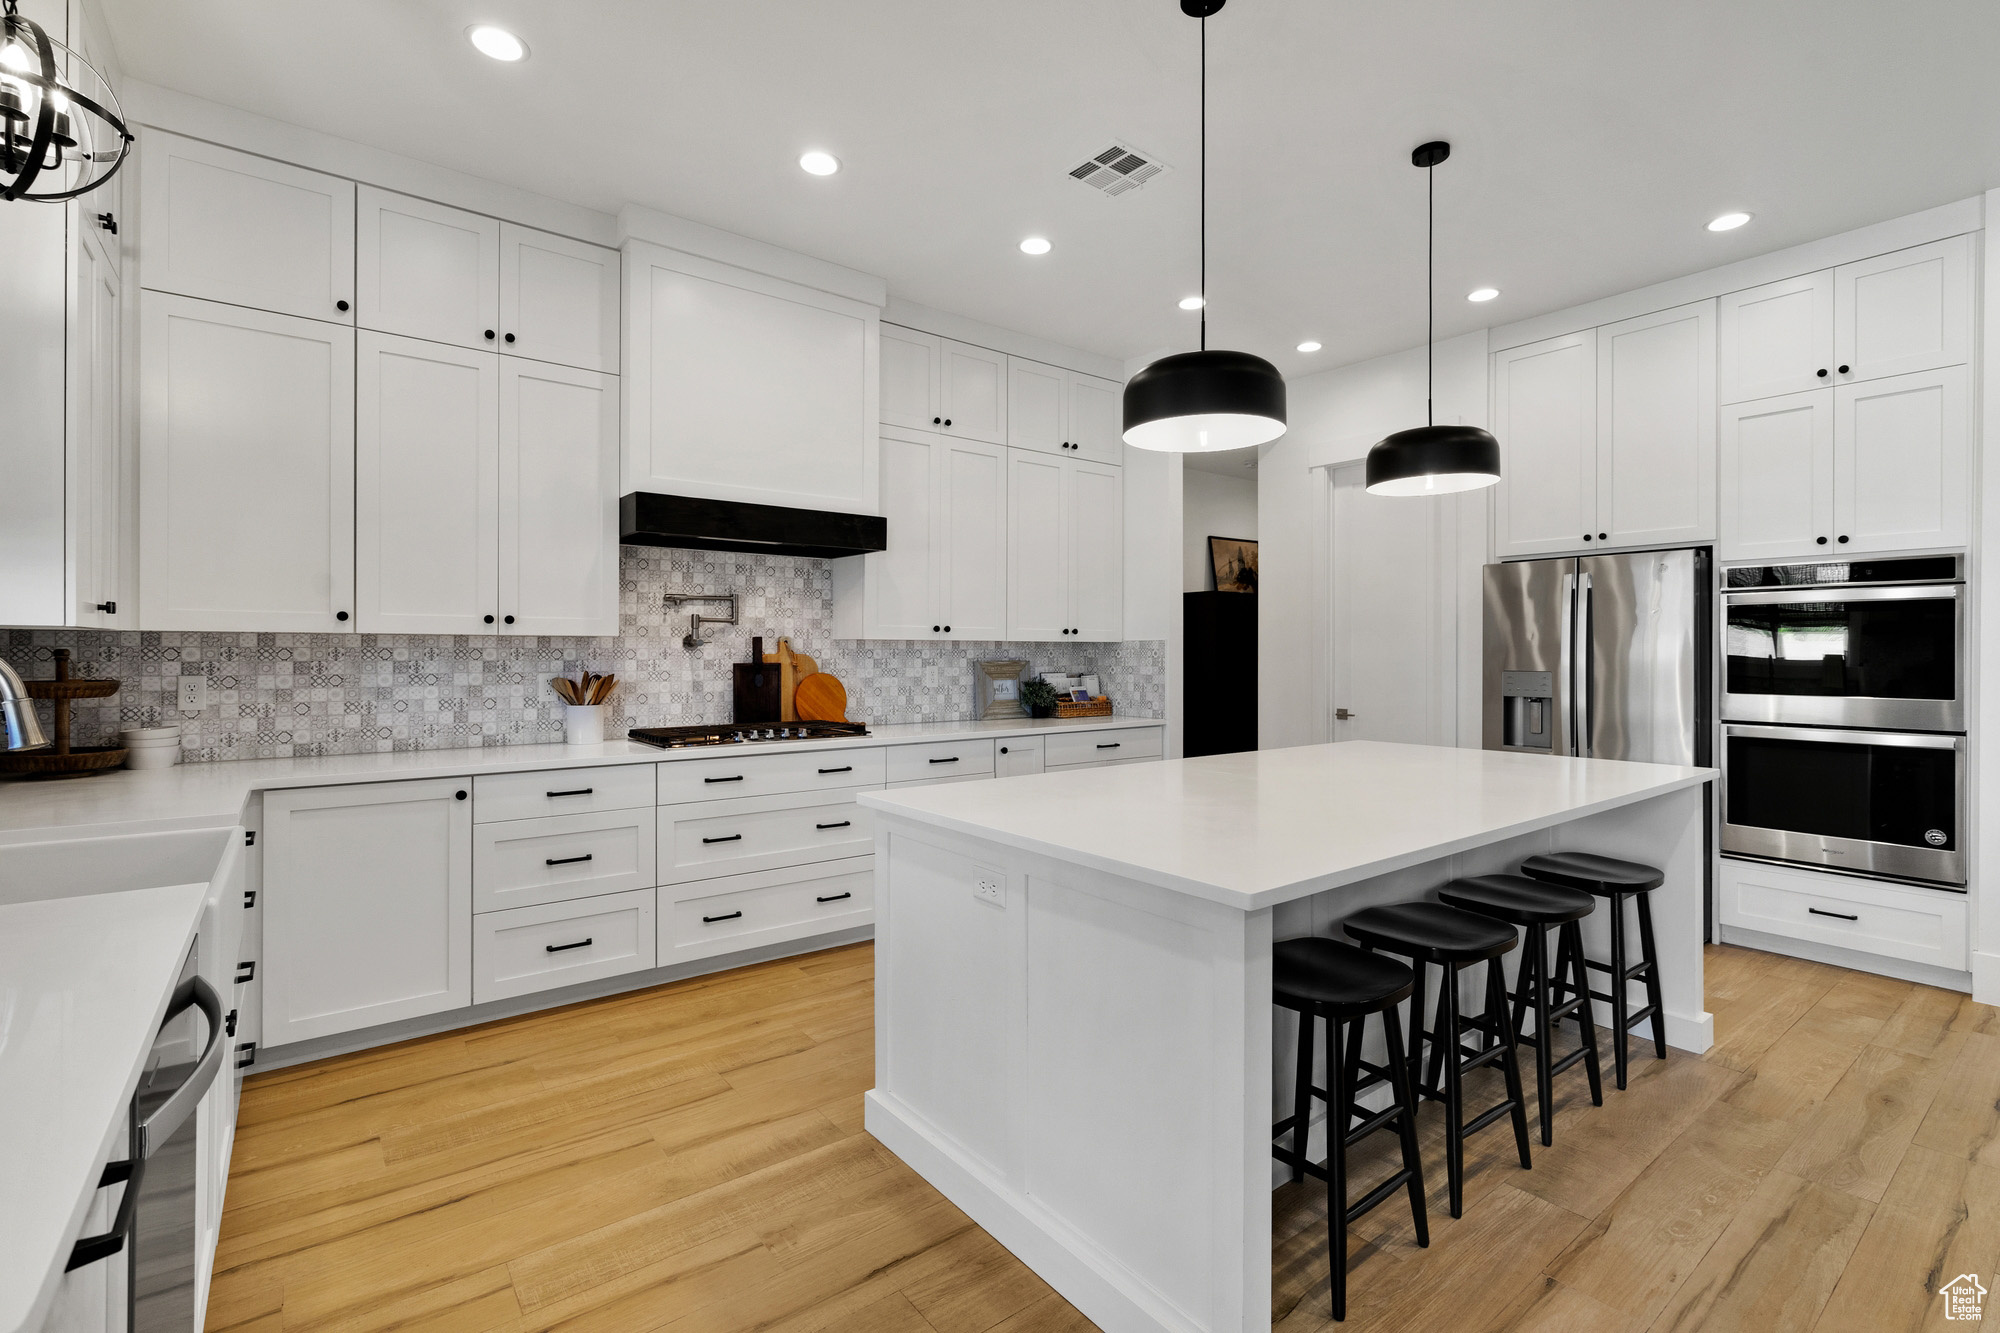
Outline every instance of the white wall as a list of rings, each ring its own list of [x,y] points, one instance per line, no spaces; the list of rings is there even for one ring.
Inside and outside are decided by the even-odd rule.
[[[1183,467],[1183,555],[1182,590],[1188,592],[1212,591],[1215,584],[1207,539],[1212,535],[1255,540],[1258,535],[1258,485],[1255,475],[1247,471],[1241,478]]]

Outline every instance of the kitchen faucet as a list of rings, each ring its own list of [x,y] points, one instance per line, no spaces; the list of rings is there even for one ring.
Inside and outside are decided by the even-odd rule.
[[[0,744],[0,749],[15,751],[40,749],[49,745],[40,725],[39,720],[22,678],[4,659],[0,659],[0,724],[4,724],[4,744]]]
[[[733,625],[738,624],[737,595],[733,593],[716,595],[668,593],[663,595],[663,606],[671,611],[688,602],[727,603],[728,616],[705,616],[695,612],[690,614],[689,631],[682,641],[685,647],[693,650],[711,641],[701,636],[701,629],[704,624],[720,624]]]

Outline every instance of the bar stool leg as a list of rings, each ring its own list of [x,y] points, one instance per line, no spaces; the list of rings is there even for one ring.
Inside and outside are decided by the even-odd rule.
[[[1298,1012],[1299,1026],[1297,1037],[1296,1078],[1293,1121],[1291,1178],[1295,1183],[1304,1179],[1311,1099],[1311,1077],[1314,1048],[1314,1013],[1307,1008]]]
[[[1664,1033],[1664,1016],[1650,908],[1650,893],[1636,894],[1642,960],[1646,968],[1645,985],[1648,1001],[1652,1008],[1651,1026],[1657,1058],[1663,1060],[1668,1057]]]
[[[1429,1241],[1425,1195],[1415,1121],[1417,1103],[1395,1014],[1392,1010],[1384,1014],[1384,1030],[1392,1092],[1402,1110],[1397,1122],[1403,1166],[1410,1174],[1407,1186],[1416,1238],[1420,1247],[1428,1247]]]
[[[1523,1169],[1531,1169],[1531,1163],[1524,1094],[1516,1053],[1516,1043],[1503,1038],[1500,1061],[1512,1106],[1510,1117],[1514,1131],[1520,1163]],[[1502,966],[1498,957],[1487,961],[1486,1011],[1504,1021],[1506,1013],[1506,996]]]
[[[1456,1056],[1453,1061],[1446,1061],[1442,1021],[1448,1010],[1447,1000],[1449,996],[1449,1012],[1456,1018],[1458,1011],[1456,1000],[1456,967],[1451,964],[1440,964],[1441,975],[1436,1005],[1436,1016],[1430,1036],[1431,1045],[1429,1058],[1428,1085],[1441,1098],[1445,1084],[1444,1073],[1447,1063],[1455,1064]]]
[[[1440,966],[1444,980],[1440,992],[1439,1030],[1433,1037],[1434,1068],[1438,1057],[1449,1055],[1442,1062],[1449,1203],[1452,1218],[1462,1218],[1464,1172],[1463,1155],[1464,1133],[1463,1128],[1461,1020],[1456,981],[1458,967],[1446,962]]]
[[[1524,973],[1533,970],[1533,992],[1529,997],[1534,1007],[1536,1026],[1534,1037],[1540,1133],[1543,1147],[1552,1146],[1553,1054],[1548,983],[1545,974],[1546,944],[1546,926],[1530,925],[1524,932],[1528,949],[1521,966]]]
[[[1343,1022],[1329,1013],[1326,1018],[1326,1040],[1325,1057],[1330,1096],[1327,1121],[1328,1158],[1327,1163],[1328,1196],[1327,1205],[1332,1312],[1335,1319],[1344,1319],[1346,1306],[1347,1234],[1346,1141],[1351,1112],[1352,1086],[1348,1080],[1343,1051]]]
[[[1425,1005],[1424,1001],[1425,965],[1421,960],[1411,959],[1410,963],[1414,976],[1408,1020],[1408,1048],[1406,1054],[1409,1080],[1414,1088],[1421,1088],[1423,1071]],[[1385,1016],[1385,1026],[1395,1026],[1395,1017],[1393,1012]],[[1416,1102],[1411,1103],[1412,1112],[1416,1109]]]
[[[1559,1008],[1565,1001],[1569,979],[1573,975],[1577,987],[1576,994],[1584,998],[1575,1011],[1581,1044],[1586,1051],[1585,1064],[1593,1106],[1603,1106],[1601,1072],[1594,1017],[1588,997],[1587,970],[1584,965],[1580,923],[1573,921],[1560,926],[1557,965],[1557,993],[1554,1003]]]
[[[1609,993],[1612,1012],[1613,1054],[1616,1083],[1621,1092],[1628,1087],[1628,1054],[1627,1049],[1628,1009],[1625,938],[1625,894],[1611,894],[1610,901],[1611,960]]]

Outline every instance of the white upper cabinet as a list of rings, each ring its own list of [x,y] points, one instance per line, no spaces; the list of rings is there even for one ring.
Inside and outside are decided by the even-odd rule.
[[[1725,295],[1718,302],[1720,361],[1718,372],[1719,402],[1727,404],[1826,387],[1833,382],[1834,273],[1828,270]]]
[[[320,320],[352,324],[355,268],[355,185],[349,181],[158,131],[148,131],[139,145],[141,207],[140,276],[145,288]]]
[[[1033,451],[1009,450],[1007,639],[1023,641],[1088,639],[1113,641],[1122,637],[1123,578],[1122,555],[1122,469],[1074,457],[1052,457]]]
[[[1010,446],[1081,457],[1112,464],[1123,462],[1122,425],[1122,388],[1114,382],[1021,358],[1008,357],[1008,442]]]
[[[74,233],[70,248],[71,290],[68,336],[66,447],[67,593],[71,625],[132,628],[138,624],[132,597],[121,593],[125,522],[121,456],[122,347],[120,275],[115,261],[116,241],[106,230],[87,225]]]
[[[1716,309],[1710,300],[1598,328],[1597,332],[1596,542],[1613,546],[1709,541],[1715,537],[1716,435],[1715,389]]]
[[[1587,330],[1497,352],[1492,355],[1493,428],[1502,448],[1502,481],[1494,488],[1496,552],[1502,556],[1542,555],[1577,550],[1595,544],[1596,504],[1597,359],[1595,330]]]
[[[937,612],[942,636],[970,640],[1001,640],[1007,629],[1006,569],[1007,565],[1006,450],[1001,446],[951,439],[941,446],[942,466],[939,472],[936,513],[941,550],[937,562]]]
[[[498,338],[500,224],[491,218],[362,185],[357,192],[356,322],[362,328],[472,348],[494,349]]]
[[[630,241],[625,251],[625,445],[621,488],[716,499],[873,513],[878,505],[878,420],[877,309],[868,304],[640,241]]]
[[[354,333],[334,324],[146,291],[140,313],[140,529],[141,629],[352,632],[354,586]]]
[[[596,372],[503,357],[500,368],[499,455],[499,603],[503,634],[615,635],[619,629],[618,470],[619,403],[616,377]]]
[[[615,250],[503,222],[500,226],[499,317],[502,353],[613,375],[619,370],[620,254]]]
[[[466,634],[490,632],[498,617],[497,568],[499,359],[495,353],[369,332],[358,335],[355,440],[357,627],[363,633]]]
[[[1723,560],[1787,559],[1827,553],[1832,543],[1834,479],[1834,392],[1829,388],[1729,405],[1721,408],[1719,438],[1720,485],[1719,548]]]
[[[1003,354],[944,339],[940,358],[942,423],[937,428],[951,435],[997,444],[1007,443],[1007,357]]]
[[[1068,372],[1068,440],[1079,457],[1107,464],[1123,464],[1122,418],[1123,387],[1115,382],[1075,372]]]
[[[1842,382],[1874,379],[1966,363],[1971,345],[1971,237],[1961,236],[1838,267],[1834,272],[1835,300],[1834,351],[1836,374]]]
[[[940,397],[940,362],[944,340],[934,335],[883,323],[880,327],[880,421],[885,425],[924,430],[942,429],[942,407]]]
[[[0,200],[0,391],[6,405],[0,432],[0,625],[59,626],[66,621],[65,524],[66,483],[64,378],[66,310],[75,284],[65,282],[65,209]]]
[[[1114,641],[1122,638],[1123,583],[1122,579],[1123,535],[1122,469],[1078,458],[1069,464],[1071,495],[1069,509],[1070,637],[1096,641]]]
[[[1834,391],[1834,545],[1852,553],[1964,546],[1968,540],[1970,472],[1967,372],[1963,365],[1841,386]]]

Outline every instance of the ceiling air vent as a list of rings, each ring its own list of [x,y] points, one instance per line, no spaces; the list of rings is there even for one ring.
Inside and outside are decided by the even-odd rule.
[[[1114,144],[1073,168],[1068,175],[1112,197],[1137,188],[1167,170],[1166,164],[1123,143]]]

